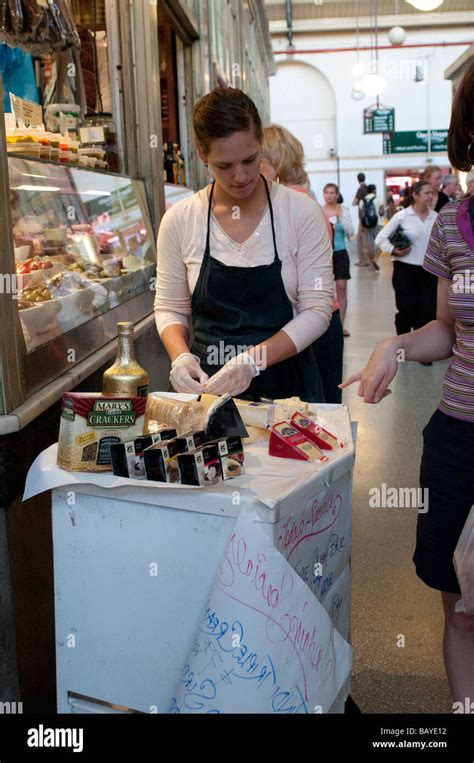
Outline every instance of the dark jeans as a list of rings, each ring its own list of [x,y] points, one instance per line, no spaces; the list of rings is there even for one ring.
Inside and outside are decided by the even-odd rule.
[[[413,329],[417,329],[436,318],[437,277],[424,270],[422,266],[408,264],[396,261],[394,265],[392,280],[392,284],[395,291],[396,304],[398,312],[395,317],[396,330],[398,335],[408,333]]]
[[[326,332],[317,340],[312,345],[319,368],[324,391],[325,403],[341,403],[342,399],[342,391],[337,387],[342,381],[344,340],[343,333],[343,328],[340,316],[339,309],[333,312],[330,324]]]

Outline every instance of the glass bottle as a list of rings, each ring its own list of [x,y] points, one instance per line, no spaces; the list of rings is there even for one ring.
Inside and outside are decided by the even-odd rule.
[[[117,354],[114,364],[103,373],[103,393],[107,395],[118,395],[130,397],[146,397],[148,393],[148,374],[136,361],[134,355],[134,326],[132,322],[118,322],[117,327],[118,343]]]

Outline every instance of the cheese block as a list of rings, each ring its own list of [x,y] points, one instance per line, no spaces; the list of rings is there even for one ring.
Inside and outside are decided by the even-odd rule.
[[[302,433],[298,430],[288,421],[282,421],[273,426],[271,432],[269,446],[269,455],[284,458],[289,458],[314,462],[328,460],[314,444]]]
[[[295,397],[274,400],[274,404],[275,408],[274,413],[274,422],[285,420],[289,421],[294,413],[299,412],[306,414],[309,412],[308,403],[300,400],[300,398],[295,396]]]
[[[269,440],[270,434],[271,429],[264,429],[246,425],[246,428],[248,433],[248,437],[243,439],[244,445],[250,444],[264,440]]]
[[[308,437],[316,446],[322,450],[336,450],[338,447],[338,438],[333,435],[319,425],[312,419],[297,411],[291,418],[291,424],[297,429]]]
[[[274,422],[274,405],[268,403],[248,401],[235,398],[233,398],[245,425],[262,428],[271,428]]]

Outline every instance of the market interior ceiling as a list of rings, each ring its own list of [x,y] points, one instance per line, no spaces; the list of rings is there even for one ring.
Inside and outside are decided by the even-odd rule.
[[[391,25],[398,23],[404,26],[421,26],[431,25],[436,26],[446,24],[449,16],[449,22],[470,24],[472,27],[474,16],[474,0],[445,0],[435,11],[425,12],[416,9],[406,0],[372,0],[314,0],[310,2],[303,0],[293,0],[289,3],[285,0],[264,0],[271,31],[283,31],[286,24],[287,5],[291,4],[291,11],[294,31],[308,31],[313,23],[317,21],[321,31],[332,29],[345,29],[353,27],[359,6],[360,21],[362,29],[369,24],[376,5],[380,26]]]

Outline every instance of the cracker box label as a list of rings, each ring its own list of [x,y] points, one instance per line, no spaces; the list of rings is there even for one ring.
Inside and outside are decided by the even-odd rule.
[[[108,471],[112,470],[110,449],[112,445],[132,441],[143,434],[146,399],[138,397],[128,398],[112,397],[94,393],[64,393],[62,403],[57,462],[60,467],[70,471],[83,471],[87,472]]]

